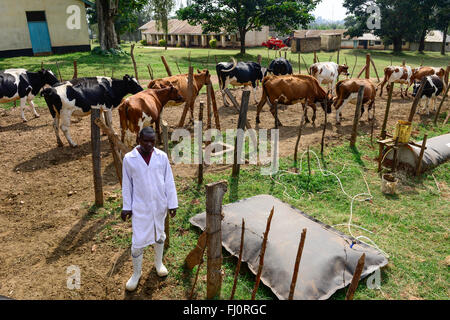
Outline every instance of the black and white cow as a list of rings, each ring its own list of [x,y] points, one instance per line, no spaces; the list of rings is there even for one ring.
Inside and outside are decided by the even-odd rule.
[[[286,59],[280,57],[274,60],[270,63],[269,67],[264,74],[264,76],[269,75],[267,74],[282,75],[293,74],[293,71],[291,63]]]
[[[251,85],[253,88],[255,104],[259,103],[256,98],[256,84],[257,80],[262,81],[263,77],[263,71],[261,65],[255,62],[241,62],[237,63],[235,59],[233,59],[233,63],[227,62],[221,62],[216,65],[216,69],[219,81],[219,86],[223,96],[224,105],[229,107],[229,105],[226,99],[225,90],[228,86],[230,84],[234,86],[246,86]]]
[[[78,78],[58,84],[53,87],[44,89],[41,94],[45,98],[51,114],[54,119],[53,127],[54,127],[58,145],[62,146],[63,144],[59,136],[59,125],[71,147],[77,146],[71,138],[69,129],[72,115],[79,117],[86,116],[90,114],[92,108],[98,108],[104,111],[104,116],[112,120],[112,109],[118,106],[126,94],[135,94],[143,90],[137,81],[132,77],[125,75],[122,80],[102,77]]]
[[[28,103],[31,107],[35,117],[40,117],[36,110],[33,101],[34,97],[38,94],[45,85],[53,85],[58,82],[58,81],[54,74],[49,70],[43,69],[36,72],[30,72],[25,69],[7,69],[0,72],[0,103],[12,102],[20,99],[21,115],[23,122],[27,121],[24,115],[25,104]]]
[[[423,89],[420,101],[426,98],[426,104],[424,108],[427,112],[427,115],[429,115],[429,109],[428,107],[430,99],[433,99],[433,107],[436,112],[436,98],[440,95],[443,90],[444,86],[443,82],[436,74],[431,76],[427,76],[426,79],[425,85]],[[415,82],[413,89],[413,96],[415,97],[418,93],[419,88],[420,86],[420,82]],[[419,114],[420,105],[419,101],[419,107],[417,111]]]

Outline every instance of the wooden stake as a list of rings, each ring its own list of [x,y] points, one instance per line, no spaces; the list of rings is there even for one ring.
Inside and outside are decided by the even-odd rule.
[[[222,262],[221,225],[222,203],[223,197],[227,190],[227,181],[224,180],[206,185],[206,220],[207,242],[207,299],[211,299],[218,295],[220,296],[220,292],[222,281],[222,276],[221,272]]]
[[[358,261],[350,286],[347,292],[346,299],[347,300],[353,300],[353,297],[358,285],[364,266],[365,260],[365,254],[364,252]]]
[[[151,80],[154,80],[153,71],[150,65],[148,63],[147,67],[149,74]]]
[[[211,111],[212,113],[211,106],[211,98],[212,100],[210,86],[208,85],[206,86],[207,92],[207,131],[209,128],[210,130],[212,126],[211,119]]]
[[[203,258],[206,247],[206,243],[205,246],[202,247],[201,255],[196,274],[194,282],[189,296],[189,300],[192,300],[195,288],[197,282],[200,269],[204,261],[204,259]],[[203,234],[207,235],[206,233]]]
[[[97,126],[101,129],[103,133],[107,134],[108,138],[112,140],[115,146],[123,155],[123,156],[130,151],[131,151],[131,149],[123,143],[115,132],[103,122],[100,118],[96,118],[94,121]]]
[[[366,69],[368,67],[366,66],[365,65],[358,75],[357,78],[361,78],[360,77]]]
[[[350,78],[353,78],[353,76],[357,63],[358,57],[355,53],[355,63],[353,68],[352,71]]]
[[[278,129],[279,125],[278,114],[278,102],[277,98],[274,102],[273,109],[274,107],[274,115],[275,123],[274,128],[277,129]]]
[[[354,123],[353,121],[352,133],[350,141],[350,147],[355,147],[357,136],[357,130],[360,117],[361,110],[363,99],[364,91],[365,87],[364,86],[360,86],[358,93],[357,102],[355,110]]]
[[[240,113],[240,108],[235,98],[229,90],[227,87],[224,91],[226,94],[230,99],[234,108],[236,109],[236,111]],[[252,128],[250,123],[247,119],[246,122],[246,127],[247,129],[251,129]],[[246,91],[245,89],[244,92]]]
[[[212,104],[215,121],[216,129],[221,130],[220,125],[220,120],[215,97],[215,93],[214,91],[211,83],[210,82],[207,86],[209,90],[211,97]]]
[[[239,256],[236,268],[234,277],[234,281],[230,298],[230,300],[233,300],[237,284],[237,281],[239,273],[242,260],[243,251],[244,243],[245,226],[245,222],[243,218],[242,220],[241,237],[240,245]]]
[[[307,71],[309,75],[311,75],[310,68],[308,68],[307,64],[304,58],[303,57],[302,55],[301,57],[304,63],[305,67],[305,68]]]
[[[383,141],[386,137],[386,131],[387,123],[389,115],[390,108],[392,100],[393,93],[394,87],[394,83],[391,83],[389,88],[388,95],[387,105],[386,106],[384,118],[382,127],[381,136],[381,137]]]
[[[77,61],[75,59],[73,62],[74,70],[73,80],[74,79],[78,77],[77,65]]]
[[[101,207],[103,206],[103,197],[102,178],[101,172],[100,141],[100,131],[99,127],[95,124],[95,120],[100,117],[100,109],[95,109],[93,108],[91,112],[91,138],[92,154],[93,176],[94,183],[95,203],[96,206]]]
[[[182,73],[179,67],[177,60],[175,62],[178,70],[179,72],[180,75]]]
[[[293,295],[294,297],[295,290],[298,274],[299,267],[301,260],[307,230],[305,227],[302,232],[301,237],[299,244],[295,263],[294,268],[293,276],[291,282],[290,291],[288,300],[293,300]]]
[[[366,67],[365,72],[366,70],[365,77],[366,79],[370,79],[370,70],[371,60],[371,56],[372,55],[368,54],[366,56]]]
[[[63,81],[60,70],[59,66],[58,61],[54,62],[56,63],[57,68],[60,80],[60,82],[64,82]]]
[[[135,75],[136,80],[139,82],[138,72],[136,63],[134,55],[134,49],[135,45],[134,42],[131,46],[131,50],[130,53],[134,69]]]
[[[301,66],[300,55],[300,51],[298,54],[298,66],[299,74],[301,74]]]
[[[298,171],[297,162],[298,156],[297,158],[298,153],[298,149],[300,141],[302,135],[303,121],[303,114],[300,121],[300,124],[297,138],[295,147],[294,158],[295,170],[296,174]]]
[[[324,113],[325,115],[324,124],[323,133],[322,131],[321,147],[321,153],[323,157],[324,145],[324,140],[326,131],[327,123],[327,112],[326,109]]]
[[[378,81],[378,83],[380,82],[380,78],[378,73],[374,62],[373,59],[370,59],[372,66],[375,71]]]
[[[241,108],[240,109],[238,123],[238,134],[235,139],[234,158],[232,173],[232,177],[236,178],[239,176],[240,166],[239,162],[241,154],[244,148],[243,147],[244,139],[243,135],[239,135],[239,129],[244,130],[245,128],[245,124],[247,121],[247,115],[250,92],[249,90],[244,90],[242,94]]]
[[[200,160],[199,166],[198,169],[198,182],[197,180],[198,185],[201,185],[203,182],[203,157],[202,153],[203,153],[202,139],[200,134],[200,138],[198,142],[198,149]],[[201,101],[199,107],[199,117],[198,117],[201,128],[203,128],[203,113],[204,103],[205,102]]]
[[[337,53],[337,63],[339,66],[340,60],[340,51],[338,48]]]
[[[259,285],[263,267],[264,265],[264,257],[266,249],[267,241],[271,223],[274,212],[274,207],[273,207],[268,218],[266,226],[266,231],[265,231],[261,249],[260,254],[260,258],[259,265],[256,277],[255,285],[252,294],[251,300],[255,300],[256,295]]]
[[[445,100],[446,100],[450,87],[447,83],[447,88],[438,108],[433,122],[435,126],[437,123],[437,121],[443,105]]]
[[[122,161],[121,157],[112,137],[108,136],[109,144],[110,142],[111,151],[113,156],[113,160],[116,172],[117,175],[121,186],[122,184]],[[112,119],[104,113],[106,125],[113,131]],[[100,118],[97,119],[100,120]]]
[[[415,175],[417,176],[420,174],[422,165],[422,161],[425,149],[426,149],[426,144],[428,135],[426,134],[425,133],[424,138],[422,144],[420,153],[418,159],[418,163],[417,163]]]
[[[167,155],[169,158],[169,144],[168,129],[168,125],[166,121],[162,120],[161,119],[161,124],[163,135],[163,139],[164,151]]]
[[[165,67],[166,71],[168,75],[168,76],[172,76],[172,73],[168,64],[164,56],[161,56],[161,59]]]
[[[427,79],[428,78],[424,77],[421,82],[418,92],[416,95],[412,105],[408,119],[408,122],[412,122],[413,119],[416,112],[417,107],[421,98],[424,87],[427,80]]]

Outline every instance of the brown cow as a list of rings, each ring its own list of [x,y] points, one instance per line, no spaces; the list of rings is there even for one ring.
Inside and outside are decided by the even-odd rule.
[[[363,103],[361,107],[361,118],[364,111],[364,104],[368,103],[368,108],[369,118],[370,120],[370,111],[374,105],[375,101],[376,93],[377,89],[371,80],[367,79],[347,79],[338,82],[336,86],[336,96],[334,100],[334,104],[336,111],[336,123],[340,125],[340,115],[344,106],[349,102],[353,104],[356,104],[357,97],[360,85],[364,87]]]
[[[384,81],[377,86],[381,86],[380,97],[381,97],[383,93],[383,89],[386,83],[388,83],[388,87],[392,83],[400,83],[401,97],[404,98],[403,93],[403,86],[405,83],[407,87],[405,91],[405,96],[408,97],[407,93],[409,88],[413,83],[412,79],[413,71],[410,66],[389,66],[384,69]]]
[[[149,126],[154,122],[158,136],[160,142],[161,138],[159,126],[159,117],[164,106],[170,101],[179,102],[183,99],[176,88],[172,86],[168,86],[160,89],[148,89],[125,99],[118,107],[119,111],[121,131],[121,137],[122,141],[129,146],[133,146],[135,142],[135,139],[130,139],[129,135],[134,135],[134,138],[137,138],[140,131],[144,126]]]
[[[316,110],[315,107],[320,105],[326,113],[331,113],[332,96],[323,89],[314,77],[307,75],[300,75],[296,74],[294,75],[268,76],[264,78],[262,83],[263,91],[262,97],[258,105],[257,110],[256,123],[260,123],[259,115],[266,102],[269,104],[271,113],[275,116],[275,111],[273,107],[275,100],[278,100],[278,105],[293,105],[300,102],[303,107],[304,113],[306,116],[306,105],[313,107],[314,111],[313,122],[315,121]],[[278,125],[282,126],[281,122],[278,119]]]
[[[446,89],[446,84],[447,84],[445,80],[446,72],[444,68],[423,66],[413,69],[413,74],[411,78],[411,83],[413,83],[417,81],[419,82],[425,77],[435,75],[439,77],[443,83],[444,85],[444,93]]]
[[[148,89],[157,89],[163,86],[173,85],[174,87],[178,89],[180,95],[182,96],[183,100],[172,105],[178,105],[184,103],[188,97],[188,74],[181,74],[164,78],[152,80],[148,85]],[[208,70],[204,69],[203,71],[197,70],[197,74],[193,73],[193,87],[192,96],[194,102],[195,100],[203,86],[211,83],[211,76]],[[195,119],[194,118],[194,103],[190,107],[191,120]]]

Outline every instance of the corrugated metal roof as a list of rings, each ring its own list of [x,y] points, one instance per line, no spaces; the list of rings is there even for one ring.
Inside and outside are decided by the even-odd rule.
[[[442,43],[443,39],[443,32],[438,30],[431,30],[433,31],[429,31],[427,35],[426,34],[425,42],[437,42]],[[450,35],[447,35],[447,37],[446,42],[450,42]]]
[[[294,33],[294,37],[298,38],[313,37],[318,37],[321,35],[330,35],[339,34],[343,36],[341,37],[345,37],[342,35],[348,30],[344,29],[331,29],[327,30],[296,30]]]
[[[200,25],[193,26],[189,24],[186,20],[169,19],[168,24],[168,34],[179,34],[183,35],[185,34],[198,35],[202,35],[202,26]],[[161,34],[165,33],[161,30],[157,30],[156,22],[157,21],[153,20],[148,22],[139,28],[143,34]],[[216,34],[214,33],[208,33],[211,34]]]

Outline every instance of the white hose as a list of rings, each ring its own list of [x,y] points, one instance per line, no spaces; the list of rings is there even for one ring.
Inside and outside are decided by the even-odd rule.
[[[354,236],[351,230],[351,227],[355,227],[366,231],[372,234],[372,232],[366,229],[351,223],[353,215],[353,202],[359,197],[364,196],[364,199],[360,199],[357,201],[361,202],[371,200],[373,197],[370,192],[369,187],[365,178],[361,171],[360,171],[366,184],[367,190],[368,188],[368,193],[360,193],[352,197],[344,189],[342,183],[339,177],[334,173],[328,170],[322,169],[319,159],[316,153],[310,150],[309,152],[313,154],[315,157],[319,167],[319,169],[323,176],[328,176],[332,175],[338,180],[340,187],[343,193],[351,200],[350,211],[350,217],[348,223],[342,224],[337,224],[331,227],[342,226],[347,226],[349,234],[354,238],[359,241],[380,251],[384,255],[389,259],[389,255],[378,247],[373,240],[367,237],[363,236]],[[277,181],[271,176],[274,182],[284,187],[283,194],[288,197],[294,200],[298,200],[291,197],[286,191],[287,188],[281,183]],[[309,151],[305,151],[301,156],[300,161],[300,171],[302,171],[303,156]],[[280,172],[284,172],[284,174],[300,175],[300,173],[295,173],[288,171],[284,170],[280,170]],[[346,163],[340,172],[340,174],[344,170]],[[371,243],[360,240],[365,239]],[[295,189],[295,191],[298,196],[298,193]]]

